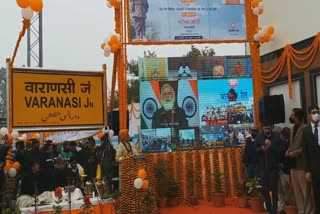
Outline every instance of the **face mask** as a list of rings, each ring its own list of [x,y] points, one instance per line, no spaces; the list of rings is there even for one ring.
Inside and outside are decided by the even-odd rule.
[[[252,138],[256,138],[256,133],[251,133]]]
[[[295,122],[293,117],[289,117],[289,122],[292,124]]]
[[[317,112],[316,114],[310,115],[312,116],[312,120],[315,121],[319,122],[320,120],[320,116]]]
[[[264,131],[264,135],[267,137],[270,137],[271,136],[271,132],[269,131],[265,132]]]

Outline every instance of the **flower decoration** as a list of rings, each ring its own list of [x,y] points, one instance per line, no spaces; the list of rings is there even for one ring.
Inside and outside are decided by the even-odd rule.
[[[22,7],[22,18],[30,20],[33,16],[34,12],[39,12],[41,11],[43,7],[43,3],[42,0],[16,0],[17,4],[21,9]]]
[[[83,200],[83,204],[84,203],[82,206],[83,210],[78,214],[89,214],[96,213],[92,210],[91,209],[92,205],[90,201],[90,197],[86,196],[85,196]]]
[[[263,26],[262,28],[260,27],[257,31],[257,32],[254,36],[254,40],[257,41],[258,41],[262,44],[270,41],[273,37],[275,30],[273,26]]]
[[[107,6],[110,8],[114,7],[114,9],[119,9],[121,5],[121,0],[107,0]]]
[[[57,199],[56,201],[55,199],[56,205],[53,205],[54,214],[61,214],[62,212],[62,206],[61,208],[60,203],[62,200],[62,189],[61,187],[57,187],[54,191],[54,194]]]
[[[260,0],[252,0],[252,6],[253,14],[257,15],[257,16],[262,14],[263,12],[263,10],[264,6],[262,1]]]
[[[262,44],[268,42],[272,39],[275,30],[273,26],[264,26],[261,28],[260,26],[257,30],[255,35],[254,36],[254,40],[257,41],[258,41]],[[262,1],[263,0],[252,0],[251,3],[253,14],[257,15],[257,16],[262,14],[263,13],[264,5]]]
[[[104,55],[107,57],[110,56],[110,53],[116,53],[120,48],[121,50],[122,45],[121,38],[120,34],[116,33],[117,34],[112,35],[109,37],[104,39],[104,41],[101,45],[101,49],[105,50],[104,51]]]

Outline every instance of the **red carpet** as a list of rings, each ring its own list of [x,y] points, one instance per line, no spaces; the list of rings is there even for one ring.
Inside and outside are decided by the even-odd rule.
[[[211,214],[253,214],[254,212],[249,208],[238,208],[238,207],[227,204],[226,206],[221,208],[215,207],[209,203],[204,201],[201,201],[199,205],[193,207],[181,205],[176,207],[161,208],[160,210],[160,214]]]

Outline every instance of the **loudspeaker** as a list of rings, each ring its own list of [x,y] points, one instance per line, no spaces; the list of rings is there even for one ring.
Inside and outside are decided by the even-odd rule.
[[[113,111],[108,113],[108,124],[111,130],[112,129],[114,131],[114,135],[117,136],[119,135],[120,128],[119,119],[119,111],[117,110],[118,111]],[[127,111],[127,121],[126,128],[129,129],[129,111]]]
[[[271,124],[284,123],[285,121],[285,106],[284,101],[283,94],[279,95],[265,96],[259,100],[259,115],[260,121],[264,124]]]

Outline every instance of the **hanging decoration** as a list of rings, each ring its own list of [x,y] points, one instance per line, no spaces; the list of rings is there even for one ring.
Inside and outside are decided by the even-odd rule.
[[[254,37],[254,41],[258,41],[261,44],[268,42],[271,40],[274,34],[275,28],[272,26],[268,26],[264,25],[266,26],[260,27],[258,28],[255,33],[253,39]],[[251,3],[251,8],[254,15],[258,16],[262,14],[263,14],[264,5],[262,1],[263,0],[252,0]]]
[[[263,10],[264,6],[262,0],[252,0],[252,8],[253,14],[258,15],[256,16],[263,14],[264,11]]]
[[[264,26],[261,28],[262,27],[258,28],[258,29],[255,35],[254,34],[254,39],[255,41],[259,41],[262,44],[268,42],[273,38],[275,30],[273,26]]]
[[[120,8],[121,4],[121,1],[123,0],[107,0],[107,6],[110,8],[114,7],[114,9],[118,10]]]
[[[29,20],[33,17],[34,13],[35,12],[39,12],[41,11],[43,7],[43,3],[42,0],[16,0],[17,4],[21,9],[22,7],[22,17],[25,19]]]
[[[14,163],[14,158],[12,144],[13,138],[17,137],[15,132],[12,132],[11,135],[6,127],[2,127],[0,130],[0,134],[5,137],[7,143],[8,149],[9,147],[6,157],[6,163],[4,169],[5,173],[7,173],[9,177],[13,178],[14,177],[16,176],[17,172],[20,168],[20,163],[16,161]]]
[[[116,53],[120,48],[121,50],[122,45],[121,38],[120,34],[116,33],[117,34],[112,35],[109,37],[105,38],[103,43],[101,45],[101,49],[104,50],[104,55],[107,57],[109,57],[111,53]]]

